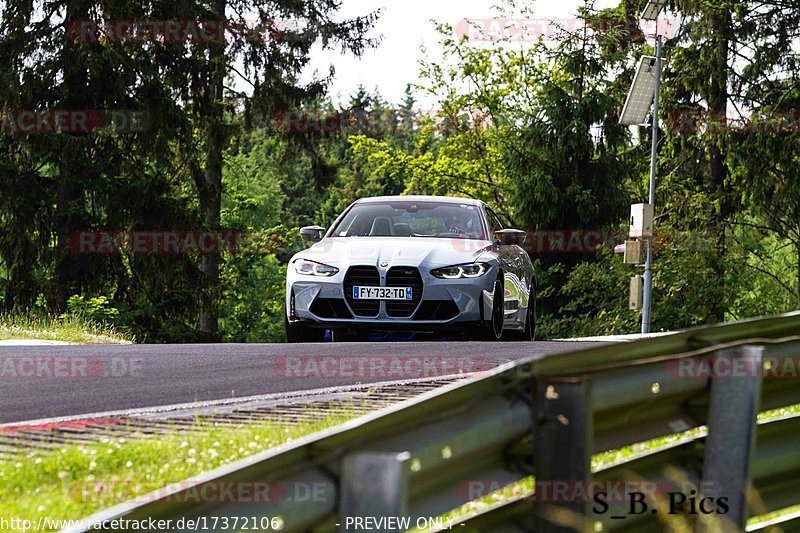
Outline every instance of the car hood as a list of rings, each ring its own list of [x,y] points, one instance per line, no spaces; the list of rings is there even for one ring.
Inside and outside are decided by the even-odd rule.
[[[339,237],[325,239],[295,256],[336,266],[347,265],[378,265],[385,261],[388,266],[398,265],[403,266],[412,266],[423,265],[437,267],[472,262],[485,253],[492,245],[492,241],[439,238],[398,237]]]

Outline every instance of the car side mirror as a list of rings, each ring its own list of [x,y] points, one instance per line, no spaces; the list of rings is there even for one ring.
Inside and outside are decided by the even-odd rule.
[[[526,234],[524,231],[516,229],[502,229],[494,232],[495,241],[502,245],[513,245],[522,246],[526,239]]]
[[[304,241],[311,242],[318,242],[322,239],[325,232],[325,228],[318,226],[308,226],[300,229],[300,233],[301,237]]]

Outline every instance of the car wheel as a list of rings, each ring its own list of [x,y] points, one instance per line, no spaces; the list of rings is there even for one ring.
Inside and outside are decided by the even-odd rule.
[[[526,314],[525,328],[521,331],[508,332],[508,340],[519,341],[532,341],[535,339],[536,321],[536,298],[535,291],[532,287],[530,291],[529,303]]]
[[[490,323],[476,327],[472,336],[474,340],[489,341],[495,341],[500,340],[503,334],[504,318],[504,303],[505,291],[502,277],[498,277],[494,285],[492,309],[492,314]]]
[[[314,343],[323,342],[325,335],[325,329],[310,327],[302,323],[293,324],[289,322],[288,318],[284,313],[285,323],[285,330],[288,343]]]

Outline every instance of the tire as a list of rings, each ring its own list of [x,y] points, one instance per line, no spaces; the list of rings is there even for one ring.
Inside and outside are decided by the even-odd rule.
[[[503,278],[501,276],[496,279],[494,286],[492,312],[491,320],[488,324],[479,326],[475,329],[471,336],[473,340],[484,341],[497,341],[501,339],[503,335],[504,317],[504,302],[505,292]]]
[[[511,331],[507,332],[507,339],[513,341],[532,341],[535,339],[536,321],[536,296],[535,289],[531,287],[529,295],[529,303],[526,314],[525,328],[521,331]]]
[[[321,328],[313,328],[301,323],[291,324],[285,314],[285,330],[288,343],[318,343],[324,340],[326,330]]]

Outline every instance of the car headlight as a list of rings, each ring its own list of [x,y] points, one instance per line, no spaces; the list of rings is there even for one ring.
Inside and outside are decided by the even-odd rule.
[[[338,268],[325,264],[298,258],[294,263],[295,270],[298,274],[315,276],[326,277],[333,276],[339,272]]]
[[[431,274],[437,278],[448,279],[475,278],[482,276],[489,270],[489,265],[485,263],[473,263],[469,264],[466,264],[450,266],[431,270]]]

